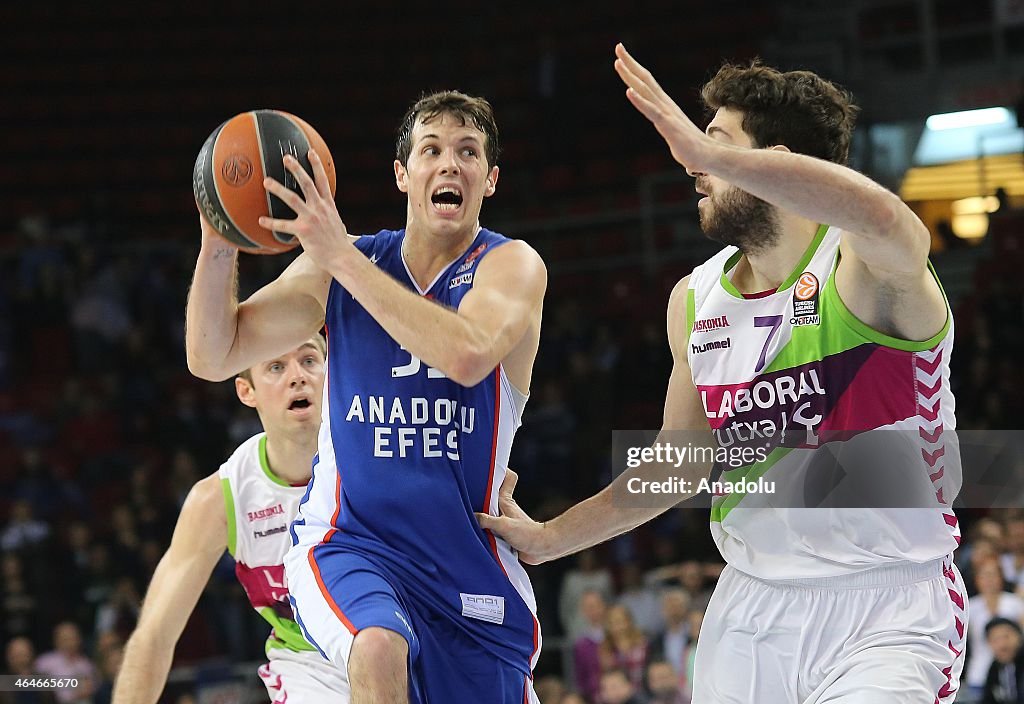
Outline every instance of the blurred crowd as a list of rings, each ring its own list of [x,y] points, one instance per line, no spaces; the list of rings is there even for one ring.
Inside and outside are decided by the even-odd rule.
[[[78,676],[90,683],[60,700],[106,702],[125,640],[136,623],[145,586],[166,547],[182,502],[193,482],[213,472],[239,443],[260,429],[254,412],[238,403],[231,385],[200,382],[187,374],[183,352],[184,305],[195,257],[195,247],[141,240],[118,248],[94,243],[88,226],[55,226],[42,217],[25,219],[0,258],[0,459],[0,596],[7,672]],[[688,703],[695,641],[710,593],[723,566],[709,535],[706,510],[682,507],[627,535],[570,559],[530,569],[547,644],[537,670],[536,688],[543,704]],[[553,279],[532,395],[509,463],[521,474],[516,497],[537,518],[551,517],[611,480],[610,447],[612,428],[657,428],[671,361],[664,333],[665,291],[635,288],[625,303],[616,287],[568,291]],[[1020,281],[990,277],[958,306],[953,378],[960,428],[1021,428],[1020,359],[1024,349]],[[991,677],[1005,690],[1008,676],[993,673],[1018,657],[1024,602],[1015,590],[1024,586],[1024,513],[962,514],[966,539],[957,556],[971,595],[972,624],[965,682],[979,696]],[[258,661],[267,626],[250,611],[226,555],[179,643],[175,664]],[[285,257],[243,257],[241,295],[273,277],[289,260]]]

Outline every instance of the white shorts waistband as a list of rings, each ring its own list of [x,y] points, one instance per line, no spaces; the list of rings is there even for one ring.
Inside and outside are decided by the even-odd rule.
[[[748,575],[744,576],[769,585],[814,589],[859,589],[892,587],[906,585],[942,577],[944,573],[944,566],[951,562],[951,557],[947,556],[922,563],[898,562],[882,565],[858,572],[830,577],[809,578],[786,580],[766,580]]]

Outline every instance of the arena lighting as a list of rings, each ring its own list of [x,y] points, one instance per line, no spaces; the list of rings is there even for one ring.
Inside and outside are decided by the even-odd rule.
[[[962,239],[971,240],[981,239],[987,234],[989,223],[989,219],[987,213],[970,213],[970,214],[953,215],[950,225],[953,231],[956,236]]]
[[[988,214],[996,211],[999,207],[998,199],[994,196],[973,196],[954,201],[950,204],[953,215],[950,223],[954,234],[962,239],[973,240],[982,238],[987,234],[989,223]]]
[[[1010,123],[1014,120],[1011,112],[1005,107],[993,107],[980,109],[939,114],[928,117],[926,123],[928,129],[935,131]]]
[[[951,202],[951,208],[954,215],[966,215],[988,213],[996,212],[999,208],[999,200],[994,196],[973,196]]]

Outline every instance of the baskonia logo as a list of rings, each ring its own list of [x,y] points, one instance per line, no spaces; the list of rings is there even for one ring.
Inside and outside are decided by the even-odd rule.
[[[283,504],[279,503],[276,505],[254,511],[247,512],[247,517],[249,522],[267,519],[276,516],[284,515],[284,511]]]
[[[710,332],[730,326],[730,324],[725,314],[714,318],[699,319],[694,322],[692,333]]]

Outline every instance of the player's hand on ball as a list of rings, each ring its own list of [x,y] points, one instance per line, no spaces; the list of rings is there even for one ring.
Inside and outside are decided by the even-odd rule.
[[[546,552],[544,545],[546,536],[545,524],[533,520],[517,503],[513,497],[513,492],[519,476],[509,468],[499,490],[499,516],[477,513],[477,518],[482,528],[489,531],[508,542],[511,547],[519,552],[519,559],[529,564],[539,564],[552,558]]]
[[[674,158],[687,169],[698,172],[704,171],[708,153],[716,146],[715,142],[705,135],[660,86],[651,73],[632,57],[621,43],[616,45],[615,51],[617,58],[614,64],[615,69],[628,88],[627,97],[636,108],[649,119],[668,144]]]
[[[344,248],[350,246],[346,227],[341,219],[332,195],[324,166],[314,150],[310,150],[308,155],[313,171],[313,178],[305,171],[297,159],[290,155],[284,155],[284,165],[297,181],[303,197],[269,176],[263,181],[266,190],[279,198],[298,215],[293,219],[277,219],[264,216],[259,218],[259,224],[269,229],[294,235],[298,238],[304,251],[323,269],[330,270],[329,262],[332,258],[343,254]]]

